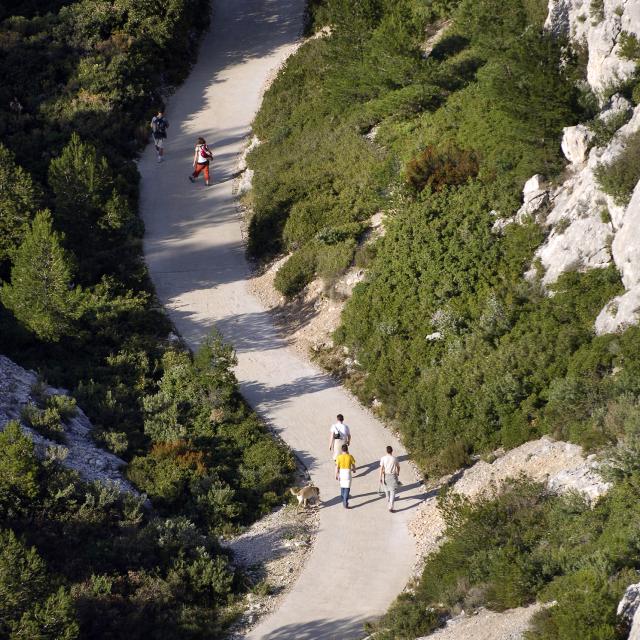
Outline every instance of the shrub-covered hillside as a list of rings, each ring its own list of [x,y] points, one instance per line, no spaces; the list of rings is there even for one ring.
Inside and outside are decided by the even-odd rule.
[[[271,86],[254,126],[263,143],[249,157],[255,172],[250,252],[259,259],[288,249],[294,253],[278,274],[276,287],[292,296],[316,275],[331,277],[351,265],[365,221],[379,209],[387,213],[387,235],[354,259],[369,269],[366,280],[355,289],[335,338],[350,349],[360,366],[350,383],[366,403],[377,397],[386,416],[396,422],[418,462],[429,471],[447,471],[467,462],[470,455],[503,445],[509,447],[546,432],[594,447],[615,440],[622,431],[612,413],[620,398],[637,394],[638,330],[595,338],[593,323],[602,306],[622,289],[615,268],[563,275],[548,297],[535,279],[523,279],[545,234],[535,223],[508,226],[502,235],[492,232],[494,210],[505,218],[518,211],[523,183],[535,172],[554,179],[564,167],[560,146],[562,128],[594,117],[597,101],[584,82],[584,52],[542,28],[548,5],[542,0],[467,0],[440,2],[370,0],[356,4],[333,0],[312,5],[315,26],[329,25],[329,34],[306,42]],[[426,39],[438,32],[432,52],[425,54]]]
[[[312,28],[326,27],[321,37],[307,40],[270,88],[254,125],[262,143],[248,159],[255,169],[250,252],[257,259],[292,251],[274,282],[283,294],[294,297],[315,276],[334,277],[354,263],[367,267],[367,275],[348,302],[335,337],[341,352],[346,345],[357,366],[347,381],[366,404],[377,398],[382,411],[399,429],[416,460],[429,474],[450,471],[497,447],[511,447],[545,433],[606,452],[612,489],[594,508],[578,495],[560,496],[520,479],[472,504],[447,491],[439,501],[448,526],[442,547],[427,558],[422,578],[371,628],[376,638],[413,640],[442,626],[449,616],[484,606],[498,611],[539,601],[556,603],[534,617],[528,640],[619,640],[628,632],[616,617],[616,606],[626,586],[636,581],[640,566],[638,542],[640,387],[640,330],[635,326],[615,334],[595,336],[594,321],[605,303],[624,289],[615,267],[566,272],[545,292],[541,265],[532,258],[545,238],[545,229],[531,220],[493,232],[496,213],[507,219],[520,209],[523,183],[535,172],[560,182],[564,164],[560,146],[562,127],[589,122],[598,141],[597,101],[585,82],[585,52],[542,27],[547,11],[547,0],[364,0],[318,0],[311,5]],[[369,217],[383,210],[387,233],[372,245],[357,244]],[[628,196],[635,162],[626,151],[619,160]],[[635,96],[633,79],[622,88]],[[593,21],[602,3],[592,3]]]
[[[0,15],[0,351],[25,367],[36,369],[49,384],[67,387],[94,423],[97,442],[128,461],[127,478],[150,499],[151,507],[102,485],[88,485],[54,460],[37,460],[31,442],[12,424],[0,437],[0,638],[217,638],[231,615],[235,595],[246,586],[219,547],[215,537],[254,520],[278,501],[294,467],[290,453],[275,441],[240,397],[232,370],[235,354],[214,335],[194,356],[170,336],[171,326],[154,297],[141,254],[142,224],[137,215],[138,176],[133,159],[149,135],[148,121],[170,88],[185,76],[208,18],[208,0],[81,0],[3,3]],[[45,406],[37,418],[40,428],[64,443],[61,413]]]

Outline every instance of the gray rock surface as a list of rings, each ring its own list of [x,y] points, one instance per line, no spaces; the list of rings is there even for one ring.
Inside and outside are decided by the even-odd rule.
[[[636,262],[636,255],[628,231],[618,241],[616,237],[634,206],[622,207],[616,204],[611,197],[601,191],[593,172],[600,163],[609,163],[622,151],[626,137],[640,128],[640,107],[636,107],[630,121],[620,129],[606,147],[591,149],[586,164],[569,166],[569,176],[562,185],[551,192],[550,197],[552,204],[543,223],[551,229],[549,236],[536,253],[545,270],[543,281],[546,285],[553,283],[564,272],[573,269],[582,270],[605,267],[614,259],[620,269],[623,252],[626,259]],[[618,258],[612,254],[613,244],[616,244]],[[640,271],[640,263],[636,268]]]
[[[617,614],[623,623],[629,626],[630,630],[627,640],[640,640],[640,582],[629,586],[618,605]]]
[[[500,613],[482,609],[474,616],[462,616],[451,619],[443,629],[437,631],[426,637],[418,640],[522,640],[533,615],[542,608],[541,605],[535,604],[528,607],[524,607],[508,610]]]
[[[586,161],[590,143],[593,137],[593,133],[584,125],[581,124],[563,128],[563,136],[561,144],[562,151],[567,159],[573,164],[581,164]]]
[[[91,438],[92,424],[82,410],[78,408],[76,414],[65,423],[65,444],[61,445],[46,438],[26,425],[21,419],[21,410],[29,404],[36,404],[31,391],[38,382],[37,373],[23,369],[5,356],[0,355],[0,430],[11,420],[19,420],[23,431],[31,437],[35,444],[38,455],[42,457],[53,454],[65,466],[78,472],[85,481],[98,481],[117,484],[121,490],[133,493],[137,493],[134,489],[123,477],[120,470],[125,463],[120,458],[98,447]],[[48,387],[43,391],[47,395],[69,395],[64,389]]]
[[[495,221],[494,231],[499,232],[512,221],[522,222],[524,216],[534,214],[537,220],[547,226],[550,233],[535,255],[544,268],[543,283],[549,286],[565,271],[607,267],[613,262],[621,273],[626,292],[605,305],[594,324],[598,334],[618,331],[640,321],[640,244],[637,239],[640,220],[640,194],[638,186],[628,207],[618,206],[610,196],[601,191],[593,173],[599,164],[609,164],[622,151],[626,137],[640,128],[640,107],[635,107],[622,95],[616,94],[605,100],[612,87],[617,86],[634,73],[635,63],[620,57],[620,35],[625,32],[638,36],[640,32],[640,0],[603,0],[601,4],[585,0],[549,0],[549,11],[545,27],[553,32],[569,36],[576,42],[586,45],[588,52],[587,79],[590,86],[600,98],[603,109],[599,117],[606,122],[624,112],[631,116],[629,122],[621,127],[606,146],[588,150],[594,135],[583,125],[568,127],[563,132],[562,149],[570,164],[565,182],[548,193],[549,206],[537,208],[525,192],[523,206],[515,217]],[[545,203],[543,195],[539,194],[537,202]],[[535,275],[533,268],[528,275]]]
[[[620,33],[625,31],[638,35],[640,31],[640,2],[636,0],[602,0],[602,10],[588,0],[549,0],[549,12],[545,26],[553,32],[569,36],[576,42],[586,44],[588,49],[587,80],[596,93],[601,93],[609,87],[631,76],[634,71],[635,63],[620,57]]]

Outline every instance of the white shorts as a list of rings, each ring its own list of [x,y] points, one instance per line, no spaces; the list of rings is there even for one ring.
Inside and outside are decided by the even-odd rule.
[[[162,149],[164,146],[164,142],[165,138],[159,138],[153,137],[155,147],[159,149]]]

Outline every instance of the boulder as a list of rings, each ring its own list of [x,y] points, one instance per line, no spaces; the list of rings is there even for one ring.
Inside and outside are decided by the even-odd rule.
[[[597,335],[620,332],[630,326],[637,325],[640,321],[640,286],[636,286],[623,294],[616,297],[605,305],[597,317],[595,323],[595,330]]]
[[[640,640],[640,583],[629,585],[618,605],[617,614],[624,626],[630,628],[628,640]]]
[[[544,177],[540,174],[536,174],[526,181],[523,190],[523,197],[525,204],[536,197],[545,190],[546,183]]]
[[[575,126],[565,127],[563,130],[563,136],[561,144],[562,150],[566,158],[573,164],[582,164],[586,161],[590,143],[594,135],[585,125],[580,124]]]

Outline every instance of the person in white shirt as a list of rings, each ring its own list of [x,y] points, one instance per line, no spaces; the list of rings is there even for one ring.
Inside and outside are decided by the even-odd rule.
[[[341,448],[343,444],[349,445],[351,441],[351,436],[349,427],[344,422],[344,418],[342,414],[337,414],[337,422],[330,426],[330,433],[329,450],[333,452],[334,461],[341,452]]]
[[[393,450],[391,446],[386,447],[387,454],[380,459],[380,473],[379,480],[384,489],[387,498],[389,511],[393,512],[396,491],[399,485],[399,479],[400,467],[397,459],[393,454]]]

